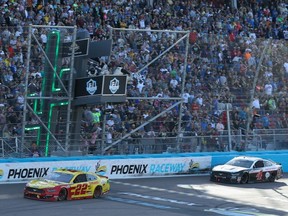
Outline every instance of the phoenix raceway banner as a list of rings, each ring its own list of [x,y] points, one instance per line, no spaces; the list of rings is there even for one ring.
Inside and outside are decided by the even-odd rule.
[[[104,160],[86,160],[64,161],[44,161],[40,162],[6,163],[0,163],[0,182],[12,182],[25,181],[37,178],[42,178],[49,174],[53,171],[61,168],[79,170],[87,172],[95,172],[107,176],[112,179],[155,176],[178,175],[208,173],[211,168],[211,156],[204,156],[202,157],[190,157],[168,158],[158,158],[136,159],[126,159]]]

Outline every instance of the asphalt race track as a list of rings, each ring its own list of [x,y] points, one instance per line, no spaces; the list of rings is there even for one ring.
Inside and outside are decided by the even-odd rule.
[[[101,199],[97,199],[57,202],[47,202],[24,199],[22,193],[24,184],[0,184],[0,216],[61,216],[101,216],[177,216],[192,215],[199,216],[203,215],[207,216],[228,215],[236,216],[259,215],[263,216],[267,215],[284,216],[288,215],[288,174],[284,174],[284,178],[272,183],[252,183],[244,185],[234,185],[213,183],[209,181],[209,176],[183,176],[160,178],[147,178],[111,180],[111,192]]]

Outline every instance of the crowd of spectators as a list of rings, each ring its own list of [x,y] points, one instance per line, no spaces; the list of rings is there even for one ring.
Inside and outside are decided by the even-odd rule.
[[[120,66],[131,73],[132,80],[128,85],[128,97],[153,98],[153,100],[137,99],[120,104],[112,104],[107,108],[99,105],[83,108],[83,126],[85,145],[91,147],[91,151],[97,150],[97,140],[104,139],[107,146],[167,109],[177,101],[168,98],[182,97],[184,102],[183,111],[177,106],[131,135],[123,152],[160,152],[168,149],[167,138],[177,138],[182,140],[187,151],[194,151],[200,146],[200,150],[221,151],[226,150],[217,139],[227,128],[227,112],[223,112],[225,103],[231,105],[231,128],[236,131],[246,127],[249,117],[253,113],[250,129],[287,128],[288,102],[287,88],[288,74],[288,53],[287,49],[288,31],[288,7],[284,0],[238,0],[235,6],[232,1],[220,0],[185,0],[181,1],[167,0],[113,0],[109,1],[91,0],[46,1],[0,0],[0,24],[0,65],[1,82],[0,101],[0,132],[3,137],[21,136],[21,128],[25,89],[25,74],[29,72],[29,92],[40,92],[43,73],[43,56],[37,46],[31,46],[31,63],[28,72],[26,69],[28,24],[59,26],[71,26],[76,25],[80,28],[88,30],[92,40],[101,40],[109,38],[110,27],[148,30],[144,32],[127,32],[115,31],[111,57],[107,63],[110,70]],[[177,41],[184,35],[173,33],[148,32],[149,29],[158,30],[189,31],[189,44],[187,66],[185,69],[186,45],[185,40]],[[143,148],[139,143],[140,138],[151,139],[160,136],[165,148],[158,149],[149,142]],[[47,41],[47,29],[43,28],[35,32],[44,48]],[[188,136],[204,136],[208,139],[193,141],[184,139]],[[250,103],[251,88],[257,75],[254,97]],[[107,115],[104,138],[102,121],[104,115]],[[152,64],[145,66],[160,54],[164,55]],[[262,68],[257,68],[261,58]],[[181,126],[177,124],[181,115]],[[30,121],[38,121],[31,116]],[[267,45],[267,51],[263,53]],[[109,110],[109,114],[103,112]],[[182,131],[179,135],[179,127]]]

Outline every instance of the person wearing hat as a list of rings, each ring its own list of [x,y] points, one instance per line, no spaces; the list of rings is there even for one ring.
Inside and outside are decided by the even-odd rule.
[[[251,58],[252,54],[251,55],[252,50],[248,48],[245,50],[244,57],[246,61],[247,59],[247,61]]]

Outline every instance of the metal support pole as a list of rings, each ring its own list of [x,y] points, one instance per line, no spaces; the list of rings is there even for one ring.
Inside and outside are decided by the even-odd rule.
[[[187,35],[186,35],[182,37],[169,47],[162,53],[155,58],[144,66],[139,70],[136,72],[134,73],[138,74],[139,73],[146,68],[152,64],[167,53],[168,52],[179,43],[184,39],[185,39],[185,36],[187,39]]]
[[[4,159],[5,155],[4,143],[3,139],[0,140],[1,142],[1,148],[0,148],[2,152],[2,156]]]
[[[104,151],[105,147],[106,135],[106,123],[107,119],[106,114],[104,109],[103,114],[104,114],[102,124],[102,132],[101,147],[101,152],[102,154],[106,153]],[[104,107],[106,110],[106,105],[107,105],[105,102]]]
[[[44,56],[47,61],[48,65],[49,63],[50,68],[56,76],[61,86],[67,95],[68,95],[68,91],[64,85],[58,73],[54,68],[49,58],[46,53],[43,49],[36,36],[32,33],[32,35],[38,46],[39,46],[40,50]],[[73,50],[72,51],[73,53]]]
[[[186,73],[188,57],[189,45],[189,34],[186,34],[186,39],[185,56],[184,65],[184,69],[182,73],[183,73],[181,77],[182,81],[181,92],[181,96],[182,98],[184,93],[185,87]],[[181,132],[182,126],[181,128],[182,120],[182,116],[183,102],[183,98],[180,102],[179,114],[178,131],[178,136]],[[179,143],[179,139],[177,139],[177,149],[179,149],[180,148]]]
[[[190,31],[185,31],[169,30],[161,30],[145,29],[135,29],[119,28],[113,28],[114,30],[123,31],[131,31],[131,30],[135,32],[157,32],[172,33],[184,33],[182,34],[190,33]]]
[[[26,119],[27,111],[27,99],[29,79],[30,67],[30,61],[31,49],[32,29],[32,25],[29,25],[28,41],[27,48],[27,59],[26,66],[25,81],[25,85],[24,102],[23,110],[22,123],[22,130],[20,146],[20,154],[19,152],[20,157],[22,157],[23,151],[23,147],[25,140],[25,131],[26,123],[27,117]]]
[[[42,125],[43,127],[49,134],[54,140],[57,144],[57,146],[59,146],[62,151],[63,149],[63,152],[66,152],[64,148],[63,148],[61,144],[54,135],[49,129],[43,122],[39,116],[35,114],[32,108],[28,103],[27,105],[27,109],[29,109],[29,111],[33,113],[37,119]]]
[[[138,74],[139,73],[146,68],[152,64],[167,53],[168,52],[179,43],[184,39],[188,37],[186,36],[189,35],[190,31],[182,31],[164,30],[154,30],[148,29],[150,30],[144,29],[133,29],[132,31],[135,32],[156,32],[173,33],[180,33],[185,34],[184,36],[179,39],[169,47],[166,50],[151,61],[145,65],[139,70],[136,72],[134,73]],[[118,28],[112,28],[110,36],[112,40],[113,33],[112,35],[112,30],[125,31],[131,31],[131,30],[132,29]],[[188,40],[189,42],[189,39]]]
[[[150,119],[146,122],[142,124],[133,130],[129,132],[129,133],[125,135],[120,139],[119,139],[110,145],[104,148],[103,152],[102,152],[103,154],[112,147],[119,143],[120,142],[124,139],[128,137],[133,133],[137,131],[142,128],[148,124],[152,122],[156,119],[163,115],[163,113],[159,113],[159,114]],[[165,113],[169,111],[180,104],[182,102],[180,101],[177,102],[165,110]]]
[[[112,42],[113,45],[113,28],[110,28],[109,31],[109,38]],[[111,56],[108,56],[108,60],[107,64],[109,64],[111,60]],[[112,44],[110,48],[110,53],[112,53],[113,49],[112,48]]]
[[[54,27],[56,28],[52,28],[55,26],[47,25],[31,25],[32,27],[39,28],[55,29],[62,29],[60,28],[65,29],[72,29],[75,27],[73,26],[60,26],[58,25]]]
[[[127,100],[162,100],[166,101],[177,100],[179,101],[182,100],[182,97],[126,97]]]
[[[266,52],[269,46],[271,45],[272,39],[270,38],[267,42],[262,53],[256,69],[254,78],[251,92],[250,103],[251,104],[253,103],[255,92],[256,86],[258,79],[260,71],[262,64],[263,61],[266,54]],[[252,121],[252,117],[253,111],[251,106],[250,104],[248,112],[248,117],[246,127],[246,132],[245,143],[247,144],[250,129],[250,125]]]
[[[228,103],[226,103],[226,111],[227,119],[228,135],[228,143],[229,149],[227,150],[232,151],[232,147],[231,136],[231,131],[230,118],[230,114],[229,110],[230,111],[228,107]]]
[[[71,123],[70,125],[71,117],[71,103],[73,99],[72,97],[73,83],[74,64],[75,52],[76,40],[77,30],[77,26],[74,26],[73,36],[72,47],[73,47],[71,56],[70,75],[69,79],[68,96],[67,115],[66,127],[65,140],[65,150],[68,151],[70,146],[70,129]]]
[[[239,0],[231,0],[231,4],[232,8],[237,9],[238,9],[237,1]]]
[[[48,100],[52,100],[52,99],[61,101],[66,100],[68,100],[68,97],[61,97],[57,98],[51,97],[40,97],[36,96],[38,97],[32,97],[34,96],[30,97],[30,96],[26,98],[28,99],[32,99],[33,100],[37,99]]]

